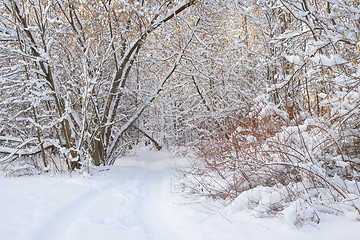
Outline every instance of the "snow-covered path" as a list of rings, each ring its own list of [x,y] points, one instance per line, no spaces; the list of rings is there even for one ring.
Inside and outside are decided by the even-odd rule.
[[[236,207],[231,207],[219,213],[211,215],[201,212],[196,206],[183,204],[185,200],[170,191],[170,184],[174,163],[163,153],[147,153],[140,157],[120,159],[111,169],[105,169],[101,173],[85,178],[78,176],[71,177],[65,176],[42,176],[11,178],[0,178],[0,240],[103,240],[113,239],[130,240],[203,240],[262,239],[288,239],[291,234],[291,239],[337,239],[341,238],[349,240],[357,239],[360,234],[360,223],[346,218],[333,218],[316,228],[298,230],[276,219],[256,219],[245,212],[236,210]]]
[[[0,239],[32,239],[36,240],[61,239],[121,239],[148,240],[175,239],[178,234],[176,228],[169,219],[167,212],[172,203],[167,201],[166,197],[171,195],[169,191],[169,177],[173,169],[173,163],[168,159],[166,154],[150,154],[146,156],[121,159],[110,169],[105,169],[102,173],[95,176],[84,178],[77,176],[70,178],[66,176],[48,177],[50,176],[11,178],[1,178],[0,194]]]

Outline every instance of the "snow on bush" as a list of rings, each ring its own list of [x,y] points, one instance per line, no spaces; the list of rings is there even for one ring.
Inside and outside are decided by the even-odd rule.
[[[240,123],[238,128],[234,131],[230,139],[219,139],[215,140],[210,138],[197,147],[198,153],[198,159],[193,161],[190,167],[182,171],[184,177],[182,183],[185,191],[219,200],[225,204],[240,205],[253,212],[255,216],[262,217],[275,215],[284,217],[285,220],[297,226],[301,226],[306,223],[319,223],[321,219],[321,214],[328,213],[337,214],[349,211],[357,211],[360,215],[360,191],[359,187],[360,173],[360,166],[352,140],[347,137],[337,125],[329,126],[314,117],[303,120],[289,120],[268,109],[254,114],[245,122]]]

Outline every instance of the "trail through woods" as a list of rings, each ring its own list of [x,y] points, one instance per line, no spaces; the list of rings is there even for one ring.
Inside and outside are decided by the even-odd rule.
[[[103,169],[99,172],[90,176],[39,176],[12,178],[0,177],[0,239],[9,240],[82,240],[114,239],[131,240],[176,240],[219,239],[223,240],[240,239],[286,239],[290,236],[294,239],[337,239],[341,237],[348,240],[357,239],[360,232],[359,223],[348,217],[331,216],[318,226],[310,226],[298,229],[278,219],[256,219],[245,211],[238,210],[237,206],[230,206],[224,209],[212,211],[201,206],[192,201],[172,192],[174,168],[174,160],[170,159],[166,153],[146,153],[137,157],[119,159],[113,167]]]

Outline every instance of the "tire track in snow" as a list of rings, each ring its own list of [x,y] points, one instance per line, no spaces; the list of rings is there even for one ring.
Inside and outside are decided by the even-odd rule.
[[[47,217],[41,219],[38,227],[34,229],[27,240],[50,240],[79,239],[80,236],[89,236],[91,239],[100,232],[107,231],[107,229],[118,236],[123,236],[125,240],[167,240],[171,239],[175,240],[182,239],[172,224],[172,215],[165,211],[169,205],[167,197],[169,190],[168,182],[170,167],[167,160],[163,158],[148,158],[146,162],[133,160],[129,166],[115,166],[96,181],[102,183],[98,186],[91,184],[86,192],[78,195],[76,199],[68,202],[57,210],[47,213]],[[94,214],[94,209],[99,206],[104,210],[103,215]],[[126,204],[128,208],[120,207],[117,213],[115,207],[116,201],[119,204]],[[84,229],[88,228],[89,232],[83,233],[79,232],[78,225]],[[102,238],[105,239],[114,239],[117,237],[113,235]],[[129,199],[133,203],[126,203]],[[119,198],[115,199],[118,194]]]
[[[166,212],[166,204],[169,204],[165,198],[165,194],[169,190],[167,185],[168,181],[164,181],[168,176],[166,172],[170,170],[166,168],[158,170],[154,169],[144,169],[143,177],[144,181],[140,190],[140,196],[138,196],[138,201],[137,205],[139,206],[138,215],[139,219],[141,219],[147,236],[146,240],[166,240],[171,239],[175,240],[179,239],[178,233],[175,232],[171,223],[167,220],[169,219],[168,212]]]
[[[58,210],[54,212],[49,213],[49,215],[33,233],[28,239],[35,240],[48,240],[50,239],[55,240],[59,240],[63,239],[67,232],[67,231],[80,215],[94,203],[103,193],[99,190],[91,190],[79,196],[79,197],[74,200],[66,204]]]

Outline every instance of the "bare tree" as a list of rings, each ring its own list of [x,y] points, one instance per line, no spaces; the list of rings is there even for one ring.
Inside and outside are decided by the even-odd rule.
[[[189,40],[180,45],[164,65],[170,65],[169,70],[164,69],[155,76],[161,78],[156,89],[150,90],[154,81],[143,83],[147,91],[154,91],[152,96],[138,96],[135,102],[131,100],[133,95],[131,88],[136,86],[132,81],[139,56],[151,54],[147,51],[142,52],[142,48],[153,43],[149,42],[151,35],[170,21],[176,21],[177,16],[195,3],[195,1],[185,1],[177,3],[166,1],[120,3],[111,1],[89,1],[85,4],[80,1],[11,1],[1,1],[1,10],[3,14],[1,20],[1,31],[2,53],[7,56],[1,69],[2,90],[15,89],[6,95],[16,100],[2,99],[4,122],[2,133],[2,162],[11,162],[19,157],[41,155],[44,167],[47,168],[49,151],[56,152],[64,159],[69,170],[91,161],[96,165],[112,163],[116,155],[116,149],[124,133],[130,128],[157,96],[180,62]],[[26,130],[26,126],[17,126],[21,121],[28,126],[35,126],[31,131]],[[167,31],[161,31],[160,35],[165,36]],[[143,134],[155,141],[149,134]],[[19,142],[10,139],[24,139]]]

